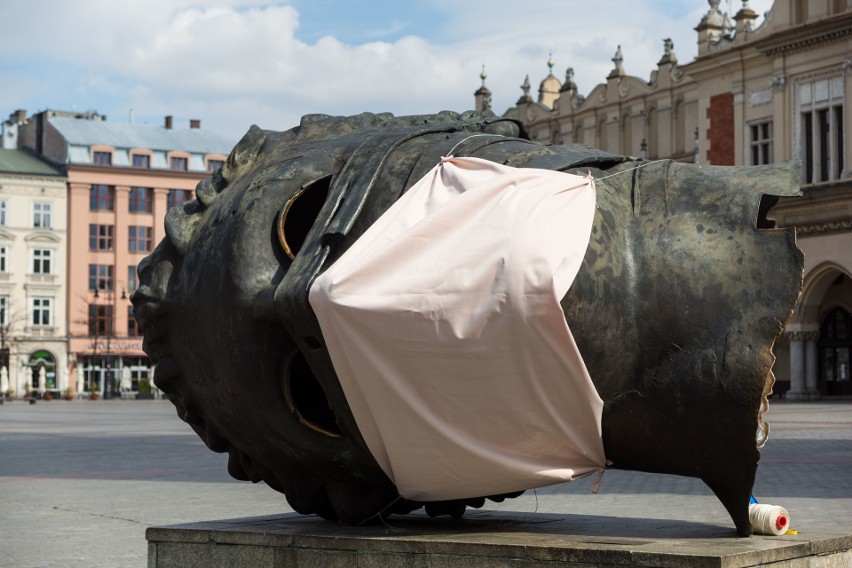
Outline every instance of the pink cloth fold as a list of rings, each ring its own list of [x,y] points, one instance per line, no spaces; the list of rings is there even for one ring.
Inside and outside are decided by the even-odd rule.
[[[601,433],[602,402],[593,385],[559,305],[578,272],[589,241],[596,204],[593,179],[549,170],[514,168],[475,158],[446,158],[417,182],[312,285],[309,299],[319,321],[334,366],[359,429],[373,455],[404,498],[420,501],[456,499],[498,494],[563,482],[604,469],[605,461]]]

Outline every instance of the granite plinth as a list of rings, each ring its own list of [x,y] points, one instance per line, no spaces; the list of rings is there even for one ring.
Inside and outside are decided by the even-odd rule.
[[[390,519],[387,524],[353,527],[329,522],[315,517],[292,514],[204,522],[148,528],[148,568],[291,567],[348,567],[437,568],[548,567],[594,568],[635,566],[662,568],[732,568],[767,566],[774,568],[843,568],[852,566],[852,531],[840,527],[836,533],[787,535],[779,537],[761,536],[737,539],[733,527],[665,519],[638,519],[583,515],[564,515],[471,511],[461,520],[433,519],[417,514]]]

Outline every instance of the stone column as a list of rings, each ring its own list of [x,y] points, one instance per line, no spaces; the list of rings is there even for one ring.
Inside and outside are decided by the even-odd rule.
[[[811,399],[806,392],[805,381],[805,356],[804,333],[796,331],[787,333],[789,340],[790,366],[790,375],[791,385],[790,389],[786,394],[786,399],[798,401]]]
[[[806,392],[810,400],[818,400],[822,397],[819,392],[817,384],[818,378],[817,341],[819,337],[819,331],[810,331],[802,334],[805,345],[805,382]]]

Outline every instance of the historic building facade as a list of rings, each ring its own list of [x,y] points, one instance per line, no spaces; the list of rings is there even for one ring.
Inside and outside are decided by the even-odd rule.
[[[805,254],[804,290],[793,315],[776,347],[776,391],[792,399],[807,400],[836,395],[852,395],[852,143],[852,0],[776,0],[759,27],[754,26],[757,16],[744,0],[732,16],[720,10],[720,0],[708,0],[709,10],[696,25],[698,54],[694,61],[680,65],[670,40],[664,40],[661,58],[647,80],[625,74],[621,46],[613,57],[613,68],[605,80],[584,97],[578,92],[570,67],[562,83],[551,73],[540,84],[537,101],[530,94],[529,79],[524,82],[522,98],[504,114],[522,121],[533,139],[558,143],[584,143],[613,152],[649,159],[668,159],[718,165],[756,165],[788,160],[799,160],[803,197],[782,199],[771,211],[779,226],[797,226],[798,244]],[[475,94],[477,109],[488,108],[491,94],[484,83]]]
[[[39,159],[30,153],[13,149],[0,149],[0,387],[7,395],[24,396],[28,394],[60,396],[70,384],[66,337],[66,251],[67,247],[66,214],[66,179],[59,169]]]
[[[138,285],[137,265],[165,235],[164,220],[167,210],[194,198],[195,185],[221,166],[233,146],[232,141],[203,130],[198,120],[191,120],[188,127],[176,128],[170,115],[161,126],[109,122],[95,112],[81,114],[47,110],[22,120],[20,112],[13,114],[7,122],[15,122],[18,147],[27,149],[61,167],[67,178],[67,306],[69,369],[73,384],[78,391],[103,395],[136,391],[140,379],[151,378],[152,364],[142,350],[142,336],[133,314],[129,298]]]

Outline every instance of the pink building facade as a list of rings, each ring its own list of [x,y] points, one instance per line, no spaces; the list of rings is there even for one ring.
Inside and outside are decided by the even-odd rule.
[[[110,396],[128,396],[138,391],[140,379],[153,379],[154,366],[142,350],[142,333],[134,318],[130,297],[137,287],[137,266],[164,236],[164,219],[168,209],[195,198],[194,187],[223,164],[233,142],[200,130],[200,121],[192,120],[188,129],[173,128],[172,117],[167,117],[163,127],[109,123],[99,115],[71,116],[46,110],[33,117],[21,130],[19,143],[64,166],[68,183],[67,293],[68,367],[78,392]],[[40,132],[40,140],[31,136]]]

